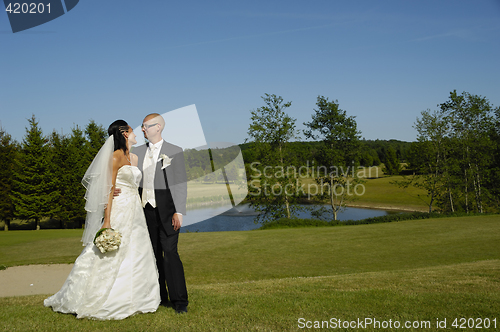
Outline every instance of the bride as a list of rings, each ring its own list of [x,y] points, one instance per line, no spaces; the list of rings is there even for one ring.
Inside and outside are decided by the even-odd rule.
[[[82,181],[87,190],[85,197],[87,214],[82,242],[86,246],[76,260],[73,268],[60,291],[45,300],[44,305],[58,312],[76,314],[78,318],[90,318],[103,320],[114,319],[123,319],[131,315],[156,311],[160,302],[160,295],[158,281],[158,273],[147,227],[137,188],[142,175],[137,165],[138,157],[130,152],[130,147],[137,142],[132,129],[124,120],[117,120],[110,125],[108,132],[110,136],[92,162]],[[118,250],[102,254],[93,243],[94,235],[101,228],[112,228],[122,234],[121,244]],[[121,194],[113,199],[112,191],[115,187],[121,189]]]

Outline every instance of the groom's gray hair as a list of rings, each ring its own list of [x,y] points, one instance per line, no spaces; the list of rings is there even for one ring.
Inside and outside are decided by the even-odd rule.
[[[163,118],[160,114],[156,113],[151,113],[146,116],[144,120],[147,121],[154,119],[160,126],[162,132],[165,126],[165,122]]]

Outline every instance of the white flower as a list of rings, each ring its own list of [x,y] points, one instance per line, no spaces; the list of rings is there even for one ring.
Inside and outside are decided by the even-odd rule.
[[[166,154],[160,154],[159,159],[160,160],[162,161],[162,169],[166,168],[167,167],[170,165],[173,158],[169,158]]]
[[[105,229],[98,232],[94,240],[94,243],[100,251],[102,253],[113,251],[117,250],[121,243],[121,239],[122,235],[119,232],[112,229]]]

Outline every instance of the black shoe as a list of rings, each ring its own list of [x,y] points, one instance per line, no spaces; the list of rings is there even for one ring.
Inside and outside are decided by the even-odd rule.
[[[174,308],[174,305],[169,301],[161,301],[160,306],[168,307],[170,308]]]
[[[177,314],[184,314],[188,312],[187,307],[185,306],[177,306],[175,311],[176,311]]]

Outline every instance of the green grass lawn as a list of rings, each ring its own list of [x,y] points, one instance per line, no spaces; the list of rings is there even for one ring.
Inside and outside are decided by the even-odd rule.
[[[403,189],[391,183],[395,181],[400,181],[404,178],[401,176],[386,176],[381,178],[366,179],[364,185],[366,189],[365,192],[353,205],[361,205],[367,207],[373,207],[387,209],[399,209],[417,211],[428,211],[426,192],[420,188],[410,187]]]
[[[426,191],[415,187],[410,187],[403,189],[391,182],[403,180],[403,176],[385,176],[380,167],[361,168],[357,174],[364,179],[363,185],[365,189],[363,193],[360,187],[358,192],[362,194],[358,196],[353,194],[354,200],[348,203],[349,206],[356,206],[370,208],[376,208],[390,210],[423,211],[428,212],[428,201]],[[303,184],[304,191],[313,195],[317,192],[316,183],[312,178],[301,177],[300,179]]]
[[[412,187],[403,189],[391,183],[398,180],[402,180],[403,176],[381,176],[383,177],[365,179],[363,185],[365,189],[363,194],[358,196],[354,196],[355,199],[347,205],[355,207],[355,206],[371,208],[402,210],[411,211],[422,211],[427,212],[428,208],[426,194],[424,190]],[[315,182],[311,179],[301,179],[307,192],[308,185]],[[362,192],[360,188],[360,193]]]
[[[42,230],[37,231],[16,231],[0,232],[0,266],[10,266],[36,264],[72,263],[82,250],[83,248],[80,240],[84,230]]]
[[[189,314],[178,317],[171,309],[161,307],[157,313],[131,317],[122,321],[103,322],[77,319],[70,315],[57,314],[42,305],[44,296],[0,298],[0,330],[45,331],[163,331],[168,330],[203,331],[207,330],[254,331],[294,331],[299,330],[299,318],[304,318],[302,322],[328,321],[332,318],[351,321],[368,318],[384,321],[430,321],[432,328],[426,330],[436,330],[436,319],[447,320],[447,328],[451,329],[454,318],[496,319],[497,328],[500,324],[500,215],[489,216],[433,219],[353,226],[204,233],[184,233],[180,235],[179,250],[184,263],[190,297]],[[0,233],[0,263],[8,266],[22,264],[58,262],[72,262],[82,249],[79,240],[82,231],[16,231]],[[369,326],[362,331],[375,330]],[[29,256],[37,251],[35,259]]]

